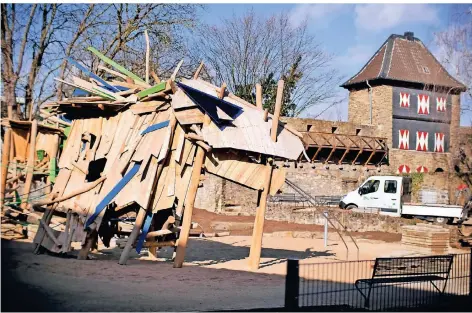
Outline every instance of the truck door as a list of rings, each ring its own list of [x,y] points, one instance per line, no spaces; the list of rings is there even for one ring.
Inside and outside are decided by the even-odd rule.
[[[386,214],[391,215],[400,216],[401,192],[401,187],[398,180],[390,179],[385,179],[383,189],[383,194],[381,197],[382,202],[381,211]]]
[[[365,208],[380,208],[381,206],[380,195],[380,190],[381,180],[379,179],[372,179],[367,182],[367,183],[363,185],[364,191],[362,195],[362,203]]]

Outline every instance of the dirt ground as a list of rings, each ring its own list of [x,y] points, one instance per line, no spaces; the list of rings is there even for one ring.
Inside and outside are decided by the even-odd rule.
[[[118,265],[118,261],[121,250],[116,247],[105,248],[101,244],[98,251],[91,254],[92,260],[79,261],[74,258],[80,246],[76,243],[70,257],[66,258],[46,254],[34,255],[31,240],[2,241],[2,294],[1,310],[6,311],[188,311],[235,310],[282,307],[284,303],[286,260],[290,258],[300,259],[302,263],[328,263],[349,260],[371,260],[377,257],[417,255],[419,253],[403,248],[398,235],[382,233],[355,233],[359,255],[354,244],[347,239],[348,251],[336,233],[330,233],[327,247],[325,247],[320,226],[308,225],[297,225],[280,222],[267,221],[265,232],[288,231],[320,231],[314,238],[300,238],[264,236],[260,267],[257,272],[250,272],[247,266],[251,236],[233,235],[225,237],[201,238],[192,237],[189,242],[184,267],[180,269],[173,269],[171,260],[173,248],[163,248],[156,259],[151,260],[145,250],[139,255],[133,251],[127,266]],[[221,216],[197,209],[194,220],[200,223],[206,232],[211,231],[211,221],[251,222],[254,217],[232,216]],[[451,253],[462,252],[451,249]],[[21,299],[27,296],[27,302]]]
[[[254,223],[254,216],[233,216],[221,215],[210,212],[203,209],[194,209],[194,215],[192,220],[199,223],[205,232],[214,232],[211,226],[211,222],[240,222],[245,223],[249,222]],[[266,220],[264,224],[264,233],[270,233],[282,231],[300,231],[323,232],[323,226],[319,225],[305,224],[299,224],[277,221]],[[350,234],[355,238],[373,239],[388,242],[395,242],[401,240],[401,234],[370,231],[359,233],[354,232]],[[231,235],[252,235],[252,230],[231,231]]]

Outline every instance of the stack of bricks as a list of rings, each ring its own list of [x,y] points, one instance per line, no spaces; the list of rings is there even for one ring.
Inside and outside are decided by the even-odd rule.
[[[404,247],[419,252],[435,254],[447,254],[449,249],[450,231],[440,226],[425,224],[420,224],[416,225],[402,226],[402,238],[401,242]]]

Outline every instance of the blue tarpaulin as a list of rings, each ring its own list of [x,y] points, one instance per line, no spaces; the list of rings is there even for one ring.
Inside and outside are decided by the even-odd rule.
[[[97,206],[93,215],[88,219],[86,223],[85,228],[89,227],[91,223],[93,223],[96,218],[105,208],[113,199],[126,185],[134,176],[138,171],[140,167],[141,163],[135,163],[133,166],[123,177],[113,188],[102,200]]]

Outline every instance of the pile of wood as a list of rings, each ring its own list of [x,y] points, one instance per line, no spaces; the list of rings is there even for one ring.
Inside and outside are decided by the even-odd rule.
[[[261,192],[256,218],[250,260],[251,268],[258,268],[260,255],[266,201],[269,193],[273,195],[281,188],[285,179],[284,169],[276,167],[274,160],[297,160],[303,152],[302,135],[279,121],[283,90],[283,80],[279,84],[274,116],[263,110],[261,88],[257,86],[257,105],[246,102],[226,90],[226,85],[216,86],[198,78],[204,64],[202,62],[192,78],[176,80],[182,62],[178,65],[170,79],[162,81],[153,73],[153,85],[148,74],[144,80],[90,47],[90,51],[103,61],[99,73],[93,73],[73,60],[68,60],[82,72],[82,78],[75,76],[63,81],[75,89],[72,97],[44,105],[50,114],[65,114],[72,122],[70,132],[58,163],[59,172],[52,191],[47,198],[34,203],[34,208],[44,212],[35,240],[38,252],[43,248],[53,252],[68,252],[72,242],[82,242],[79,259],[85,259],[99,236],[106,246],[113,237],[119,237],[121,246],[125,242],[119,263],[124,265],[132,248],[140,252],[143,247],[148,247],[151,254],[156,254],[156,249],[163,246],[176,246],[174,267],[182,267],[187,242],[192,225],[192,212],[197,191],[209,173]],[[50,225],[53,216],[62,216],[66,221],[64,231],[54,231]],[[146,62],[147,74],[149,66]]]
[[[416,225],[402,226],[402,238],[401,243],[406,247],[414,249],[421,252],[425,252],[435,254],[444,254],[448,253],[449,247],[450,231],[440,226],[425,224],[420,224]]]

